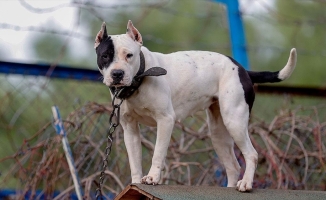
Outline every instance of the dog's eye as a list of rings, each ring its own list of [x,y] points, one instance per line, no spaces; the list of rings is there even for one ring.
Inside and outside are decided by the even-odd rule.
[[[108,55],[103,55],[101,56],[103,59],[107,59],[108,57]]]
[[[125,56],[128,58],[130,58],[134,55],[130,53],[129,53]]]

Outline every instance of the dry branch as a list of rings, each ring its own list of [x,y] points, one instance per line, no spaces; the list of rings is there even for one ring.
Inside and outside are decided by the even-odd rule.
[[[270,124],[262,121],[255,121],[250,124],[249,129],[251,139],[259,154],[259,161],[254,184],[255,188],[304,189],[325,190],[325,157],[326,124],[325,119],[321,119],[319,113],[325,112],[326,106],[302,108],[284,111],[274,118]],[[10,170],[5,176],[3,184],[14,181],[17,186],[17,190],[23,191],[18,198],[23,198],[24,194],[28,192],[35,197],[36,191],[41,190],[47,197],[52,197],[54,191],[62,191],[56,199],[69,196],[73,191],[73,187],[67,163],[64,157],[60,141],[54,130],[50,138],[44,136],[53,128],[47,124],[32,137],[25,139],[18,152],[11,156],[1,159],[0,162],[11,162]],[[166,184],[207,185],[226,185],[225,173],[218,156],[214,153],[203,117],[200,115],[176,124],[169,148],[161,183]],[[101,168],[106,144],[106,133],[108,126],[108,118],[112,109],[109,105],[104,105],[91,102],[73,111],[64,121],[65,128],[69,139],[81,183],[85,192],[84,197],[88,199],[94,198],[95,190],[97,186],[99,173]],[[109,164],[103,192],[108,195],[118,193],[131,181],[127,154],[124,146],[122,129],[115,134],[113,149],[109,159]],[[142,127],[143,163],[144,172],[150,167],[155,141],[155,128]],[[236,153],[241,166],[245,168],[243,158],[236,147]],[[301,110],[309,114],[302,114]]]

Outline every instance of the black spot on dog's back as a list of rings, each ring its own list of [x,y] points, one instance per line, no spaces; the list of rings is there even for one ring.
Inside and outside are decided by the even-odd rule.
[[[237,67],[238,65],[238,72],[239,78],[243,88],[246,102],[247,103],[249,107],[249,111],[251,111],[255,97],[254,89],[253,88],[253,84],[246,70],[235,60],[231,57],[227,56]]]
[[[247,72],[251,79],[253,83],[264,83],[268,82],[272,83],[277,82],[283,81],[282,80],[278,78],[279,72],[266,72],[268,71],[258,72],[249,71]]]

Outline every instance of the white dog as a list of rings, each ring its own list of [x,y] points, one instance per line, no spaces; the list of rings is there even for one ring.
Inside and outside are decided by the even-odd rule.
[[[223,163],[226,170],[228,181],[228,187],[235,187],[242,192],[251,190],[258,157],[258,155],[251,142],[248,133],[248,122],[255,95],[253,87],[254,83],[277,82],[287,79],[295,68],[296,62],[296,50],[292,49],[286,66],[278,72],[255,72],[247,71],[231,58],[218,53],[203,51],[184,51],[167,54],[152,52],[142,46],[143,42],[141,34],[133,25],[129,20],[126,34],[108,36],[104,22],[95,40],[98,67],[103,76],[103,83],[110,87],[112,91],[120,88],[124,88],[123,94],[118,97],[125,99],[121,108],[121,122],[124,132],[124,139],[128,154],[132,179],[132,183],[158,184],[166,155],[175,121],[179,121],[200,110],[206,110],[211,138],[214,149]],[[152,163],[149,173],[143,177],[142,168],[142,153],[139,123],[157,127],[157,136]],[[240,168],[234,153],[234,141],[245,157],[246,167],[243,179],[238,181]]]

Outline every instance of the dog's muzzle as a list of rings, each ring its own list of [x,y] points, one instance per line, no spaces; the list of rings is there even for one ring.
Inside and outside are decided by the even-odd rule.
[[[124,72],[125,71],[116,69],[111,71],[111,76],[113,80],[112,86],[113,85],[115,85],[120,83],[124,76]]]

